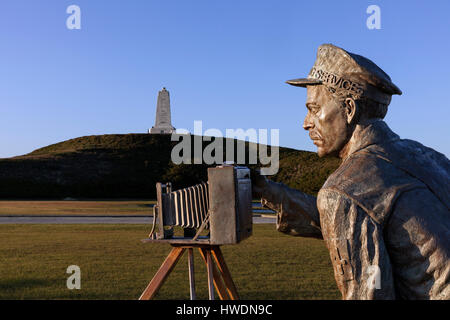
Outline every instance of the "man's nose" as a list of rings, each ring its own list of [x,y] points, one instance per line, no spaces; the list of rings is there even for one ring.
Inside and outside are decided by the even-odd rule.
[[[308,113],[305,118],[302,126],[305,130],[308,130],[312,128],[313,126],[313,122],[311,120],[309,112]]]

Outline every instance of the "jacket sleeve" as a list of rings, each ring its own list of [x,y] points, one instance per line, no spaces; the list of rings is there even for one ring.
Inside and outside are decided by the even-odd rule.
[[[395,299],[395,293],[391,262],[385,244],[383,236],[383,226],[378,223],[371,217],[372,213],[367,211],[354,200],[339,191],[332,189],[322,189],[319,193],[317,202],[322,221],[322,233],[330,254],[337,285],[342,294],[343,299],[348,300],[356,299],[360,300],[385,299]]]
[[[267,184],[262,192],[262,205],[267,207],[277,212],[277,230],[281,232],[296,236],[310,237],[322,239],[322,235],[320,227],[320,220],[316,202],[317,198],[286,186],[282,184],[267,180]]]

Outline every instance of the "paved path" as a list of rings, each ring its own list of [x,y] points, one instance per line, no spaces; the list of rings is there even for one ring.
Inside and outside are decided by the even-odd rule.
[[[52,216],[0,216],[0,224],[151,224],[153,220],[153,217],[137,216],[62,216],[58,217]],[[252,219],[254,224],[262,224],[275,223],[276,219],[274,217],[262,216],[256,216]]]

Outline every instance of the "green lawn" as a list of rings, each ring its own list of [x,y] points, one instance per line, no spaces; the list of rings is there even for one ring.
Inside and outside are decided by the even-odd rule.
[[[170,250],[170,246],[163,244],[143,244],[139,240],[146,237],[150,228],[142,225],[0,225],[0,299],[137,299]],[[341,299],[334,280],[329,256],[323,241],[287,236],[275,231],[273,225],[254,225],[254,236],[237,245],[221,247],[242,299]],[[186,254],[180,261],[158,294],[156,299],[185,299],[189,298]],[[206,269],[196,250],[195,258],[197,294],[200,299],[207,299]],[[69,290],[66,286],[67,277],[66,270],[69,265],[78,265],[81,269],[81,290]]]
[[[0,200],[0,216],[27,215],[44,215],[57,216],[64,215],[87,216],[98,215],[102,216],[129,215],[139,215],[146,216],[153,215],[153,209],[151,205],[155,204],[156,200],[136,200],[116,201],[118,200],[104,201],[95,200],[89,201],[69,201],[57,200],[53,201],[37,200]],[[256,205],[259,201],[254,201],[255,209],[262,209]]]
[[[92,215],[153,215],[153,209],[149,206],[157,201],[138,201],[119,201],[115,200],[109,201],[101,201],[97,200],[93,201],[65,201],[61,200],[57,201],[46,201],[40,200],[36,201],[26,200],[22,201],[6,200],[2,200],[0,203],[0,216],[5,215]]]

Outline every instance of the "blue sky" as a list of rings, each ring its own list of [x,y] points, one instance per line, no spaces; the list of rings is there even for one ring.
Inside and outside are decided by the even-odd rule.
[[[394,96],[386,120],[392,129],[402,137],[416,140],[450,156],[449,126],[450,110],[450,40],[450,1],[314,1],[212,0],[170,1],[132,0],[126,1],[104,0],[1,0],[0,5],[0,158],[24,154],[37,148],[79,136],[115,133],[145,133],[154,123],[157,93],[164,85],[171,93],[173,126],[193,130],[194,120],[203,120],[203,129],[250,128],[280,129],[280,146],[316,151],[301,125],[307,110],[304,105],[307,90],[286,85],[284,80],[306,76],[314,62],[317,48],[321,43],[331,43],[370,58],[389,74],[403,92],[403,96]],[[81,30],[66,29],[66,8],[73,3],[81,8]],[[381,30],[370,30],[366,27],[367,7],[374,4],[381,8]]]

